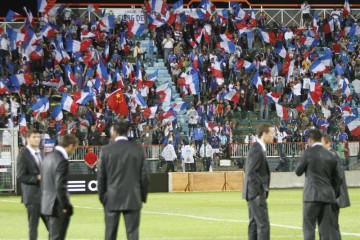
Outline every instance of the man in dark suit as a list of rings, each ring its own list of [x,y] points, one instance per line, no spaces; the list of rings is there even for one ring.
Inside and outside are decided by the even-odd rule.
[[[249,216],[248,239],[251,240],[266,240],[270,239],[270,226],[267,205],[266,200],[269,194],[270,176],[269,168],[266,157],[266,144],[271,144],[274,138],[275,132],[274,126],[267,124],[262,124],[258,127],[257,132],[258,140],[251,147],[246,161],[245,172],[245,177],[242,198],[248,202]]]
[[[98,192],[100,201],[104,207],[106,229],[105,240],[116,240],[120,214],[123,213],[124,215],[127,237],[130,240],[135,240],[139,239],[139,233],[140,211],[142,207],[142,202],[146,202],[148,190],[149,178],[146,169],[146,158],[145,153],[141,146],[133,142],[128,141],[126,136],[129,127],[127,123],[121,122],[113,125],[110,130],[112,139],[115,141],[102,149],[100,157],[98,175]]]
[[[65,239],[66,233],[70,219],[70,217],[73,213],[73,208],[69,200],[69,194],[67,188],[69,165],[68,159],[75,151],[78,145],[78,139],[73,135],[65,135],[62,140],[59,146],[56,146],[53,152],[46,156],[42,167],[41,176],[42,176],[41,183],[41,189],[42,193],[41,202],[41,213],[48,216],[49,235],[49,239],[54,240],[61,240]]]
[[[333,237],[334,235],[334,239],[341,239],[341,235],[340,233],[338,219],[339,221],[339,212],[340,208],[345,208],[350,206],[350,201],[346,182],[345,173],[342,167],[340,167],[339,166],[341,176],[343,179],[342,183],[340,187],[340,196],[336,199],[336,203],[333,203],[332,206],[333,215],[334,215],[331,219],[331,225],[334,232]],[[332,141],[331,136],[324,134],[322,137],[322,143],[325,148],[329,150],[337,157],[338,163],[341,166],[342,162],[342,160],[335,150],[331,149]]]
[[[47,222],[45,217],[40,214],[40,204],[41,200],[40,179],[41,179],[40,170],[42,165],[42,161],[39,148],[38,148],[41,140],[39,132],[35,130],[31,130],[26,133],[26,139],[27,145],[25,149],[19,153],[17,161],[17,179],[19,183],[21,183],[22,196],[22,200],[27,209],[29,230],[29,240],[37,240],[37,233],[38,225],[40,217],[41,217],[46,227],[47,227]]]
[[[339,196],[339,190],[342,180],[337,159],[334,154],[323,147],[321,143],[322,134],[317,130],[310,130],[308,137],[308,144],[309,148],[304,151],[300,157],[300,160],[296,169],[296,174],[300,176],[305,173],[305,183],[303,195],[303,232],[305,240],[314,240],[316,223],[317,222],[319,226],[319,233],[323,239],[332,239],[330,220],[332,216],[331,204],[335,203],[335,199]]]

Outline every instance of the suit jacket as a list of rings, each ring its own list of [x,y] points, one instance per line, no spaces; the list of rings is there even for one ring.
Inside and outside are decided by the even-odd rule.
[[[146,159],[144,149],[136,143],[125,140],[120,140],[104,147],[101,152],[99,163],[98,176],[98,192],[100,201],[108,211],[137,210],[142,208],[142,202],[146,202],[149,182],[149,177],[146,168]]]
[[[22,195],[22,200],[24,204],[40,204],[41,198],[40,182],[36,176],[40,174],[40,170],[36,160],[31,153],[26,147],[24,150],[19,153],[17,161],[17,181],[21,183]]]
[[[335,155],[320,145],[316,145],[316,146],[309,148],[304,151],[300,157],[300,160],[295,171],[298,176],[301,176],[305,172],[305,183],[303,197],[303,202],[316,202],[335,203],[335,199],[339,196],[340,187],[342,179],[339,166],[338,161]]]
[[[254,199],[259,195],[261,195],[266,191],[266,197],[268,196],[270,181],[270,172],[268,164],[266,159],[266,155],[260,144],[257,142],[251,146],[246,162],[245,176],[243,193],[242,198],[248,201]]]
[[[342,183],[340,187],[340,196],[336,199],[337,205],[338,203],[339,208],[343,208],[348,207],[350,206],[350,202],[347,185],[346,182],[345,173],[342,167],[341,166],[341,159],[337,152],[335,150],[331,149],[330,151],[334,154],[335,154],[337,158],[340,171],[341,176],[343,179]]]
[[[70,215],[72,214],[72,207],[69,200],[69,194],[67,190],[68,173],[69,167],[69,163],[67,159],[65,159],[61,152],[55,149],[52,153],[48,154],[44,160],[42,166],[41,177],[41,190],[42,194],[41,203],[41,213],[45,215],[53,215],[55,209],[59,208],[68,210]]]

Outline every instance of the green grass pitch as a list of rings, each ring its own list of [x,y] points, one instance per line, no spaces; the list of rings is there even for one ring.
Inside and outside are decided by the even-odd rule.
[[[144,205],[141,216],[140,239],[149,240],[162,239],[166,240],[217,239],[247,239],[248,212],[246,202],[241,199],[241,192],[218,192],[214,193],[154,193],[149,195],[148,203]],[[302,239],[302,190],[271,190],[268,200],[271,228],[271,239]],[[71,200],[75,212],[71,220],[66,239],[79,240],[104,239],[104,228],[103,211],[96,195],[72,195]],[[27,220],[25,208],[20,202],[20,197],[0,197],[0,240],[15,239],[27,239]],[[340,225],[343,239],[360,239],[360,189],[349,189],[352,206],[340,211]],[[118,235],[118,239],[126,239],[124,221],[121,217]],[[47,233],[42,223],[40,223],[39,232],[39,239],[47,239]]]

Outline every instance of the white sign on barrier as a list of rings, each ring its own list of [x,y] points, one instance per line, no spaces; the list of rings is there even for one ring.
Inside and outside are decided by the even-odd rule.
[[[121,8],[111,8],[106,10],[106,13],[108,13],[112,12],[118,19],[118,20],[122,20],[124,15],[126,14],[127,15],[127,19],[134,20],[139,23],[142,24],[146,23],[145,22],[145,15],[142,9]]]

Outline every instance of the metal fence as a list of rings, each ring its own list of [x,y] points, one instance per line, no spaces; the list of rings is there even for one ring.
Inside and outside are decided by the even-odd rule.
[[[16,190],[16,161],[18,153],[18,129],[0,129],[0,192],[12,192]]]

